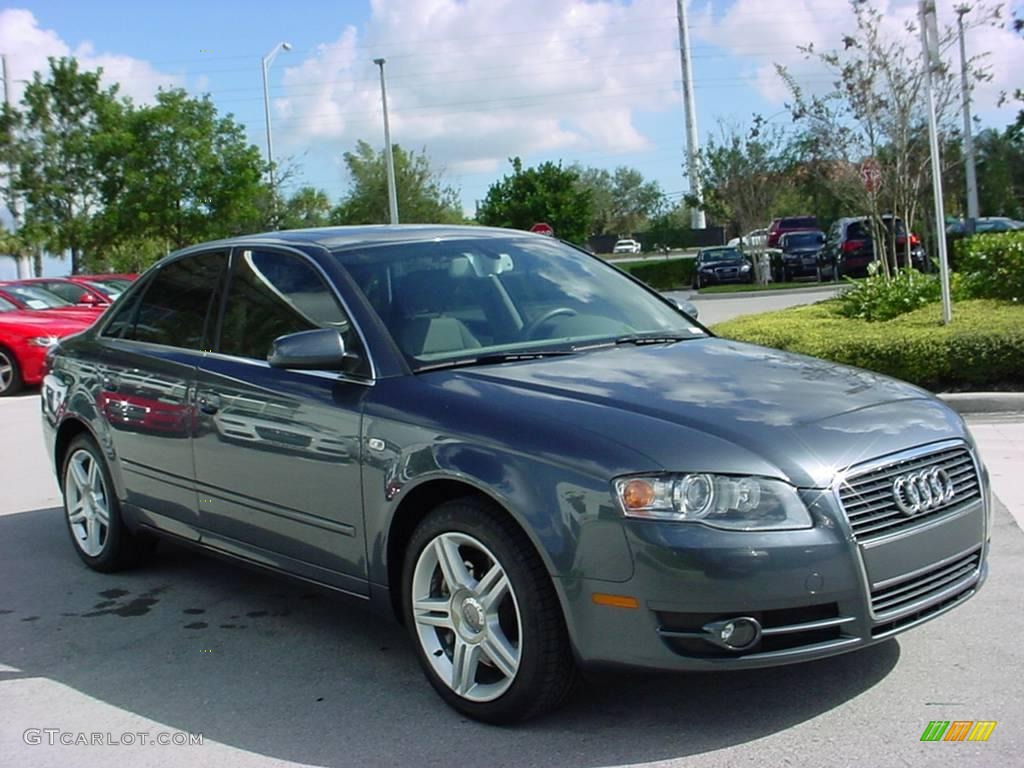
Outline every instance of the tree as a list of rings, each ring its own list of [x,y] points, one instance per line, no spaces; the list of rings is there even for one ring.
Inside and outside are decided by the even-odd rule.
[[[22,193],[28,205],[25,220],[31,230],[39,233],[47,248],[56,252],[71,251],[72,272],[78,272],[84,252],[95,245],[94,217],[102,204],[101,188],[103,177],[98,155],[103,135],[113,129],[123,117],[123,105],[116,97],[116,86],[103,90],[99,87],[102,70],[81,73],[74,58],[51,58],[49,77],[45,82],[37,71],[24,94],[25,111],[20,115],[21,135],[12,149],[20,161],[14,181],[15,188]]]
[[[551,225],[557,237],[580,244],[586,239],[592,214],[591,190],[580,188],[578,171],[547,161],[534,168],[524,169],[520,157],[509,158],[514,173],[492,184],[478,210],[477,219],[483,225],[527,229],[537,222],[546,222]]]
[[[399,220],[404,223],[461,223],[464,219],[461,210],[458,191],[445,183],[441,173],[433,169],[425,152],[406,151],[395,143],[393,153]],[[383,150],[378,151],[365,141],[359,141],[354,152],[346,152],[343,157],[351,178],[350,192],[331,213],[332,224],[365,224],[384,223],[389,221],[386,163]]]
[[[624,166],[617,167],[613,173],[605,169],[575,165],[569,167],[579,175],[578,188],[590,191],[592,211],[588,234],[599,234],[612,233],[626,235],[631,234],[645,227],[652,217],[660,213],[665,204],[665,197],[657,181],[646,181],[639,170]]]
[[[985,129],[975,139],[977,157],[979,202],[981,210],[987,215],[1024,219],[1024,129],[1013,124],[1001,132],[994,129]]]
[[[715,220],[732,223],[738,233],[742,235],[759,226],[764,226],[777,210],[777,204],[782,196],[793,189],[793,176],[790,172],[792,165],[789,141],[781,128],[767,124],[763,118],[755,115],[752,125],[747,131],[721,124],[719,138],[711,137],[699,156],[704,190],[703,209]],[[698,201],[687,196],[687,203],[694,206]]]
[[[916,22],[908,22],[899,35],[887,35],[884,14],[868,0],[851,0],[855,23],[849,34],[843,36],[843,48],[819,53],[812,44],[802,48],[806,55],[824,64],[834,76],[832,91],[822,96],[808,94],[783,66],[776,67],[794,98],[788,106],[795,121],[803,127],[802,145],[814,160],[828,170],[827,180],[832,190],[856,210],[869,213],[875,243],[884,243],[882,213],[893,212],[911,226],[927,189],[930,172],[927,123],[923,103],[927,73],[921,62],[920,37]],[[933,74],[937,121],[942,134],[954,134],[959,85],[955,70],[947,67]],[[973,10],[969,27],[992,23],[999,13],[980,5]],[[957,41],[956,29],[947,26],[940,32],[939,52],[947,53]],[[859,178],[866,163],[878,170],[879,185],[865,185]],[[968,62],[976,81],[989,77],[977,55]],[[910,242],[906,240],[903,264],[910,266]],[[892,266],[887,258],[881,260],[884,274],[889,274]],[[895,254],[895,243],[885,251]]]
[[[149,238],[168,243],[172,248],[235,234],[241,229],[258,228],[263,216],[258,204],[265,191],[262,176],[265,168],[258,149],[246,141],[244,129],[229,116],[220,118],[209,96],[196,100],[179,88],[158,93],[155,105],[128,112],[122,133],[109,137],[99,158],[105,171],[103,189],[106,206],[103,221],[110,240]]]
[[[304,186],[295,192],[284,204],[280,222],[281,228],[286,229],[292,229],[328,226],[330,222],[332,205],[325,191],[309,186]]]

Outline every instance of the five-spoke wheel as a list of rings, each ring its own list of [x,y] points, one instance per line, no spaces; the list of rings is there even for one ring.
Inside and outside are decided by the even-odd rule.
[[[549,574],[523,530],[498,508],[483,499],[470,497],[443,503],[428,514],[412,534],[406,553],[403,596],[404,617],[427,677],[442,697],[457,710],[477,719],[495,723],[519,722],[552,709],[566,696],[577,676],[563,616]]]
[[[110,528],[110,511],[107,488],[98,461],[88,449],[80,448],[72,453],[67,460],[65,472],[65,489],[67,518],[75,543],[88,557],[96,557],[101,554],[108,537]]]

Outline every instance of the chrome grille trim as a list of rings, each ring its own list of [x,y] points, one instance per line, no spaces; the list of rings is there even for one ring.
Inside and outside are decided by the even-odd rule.
[[[970,586],[979,577],[983,548],[979,545],[965,553],[953,556],[916,572],[878,583],[871,589],[871,610],[877,621],[887,621],[918,612],[933,604],[941,602]]]
[[[967,445],[959,441],[951,441],[879,459],[849,470],[838,478],[835,485],[836,496],[846,516],[855,539],[862,542],[914,527],[951,512],[957,511],[982,499],[980,479],[976,460]],[[909,517],[901,512],[893,499],[892,484],[898,476],[938,466],[945,471],[953,481],[956,494],[952,500],[935,508]]]

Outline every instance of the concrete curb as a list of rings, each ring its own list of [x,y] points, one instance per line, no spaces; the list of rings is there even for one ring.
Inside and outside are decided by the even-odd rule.
[[[677,289],[677,292],[687,291],[691,294],[689,299],[701,301],[709,300],[732,299],[757,296],[773,296],[835,291],[845,286],[841,284],[814,284],[804,288],[774,289],[755,291],[740,291],[720,293],[701,294],[691,288]]]
[[[938,397],[951,407],[963,414],[1006,413],[1024,413],[1024,392],[968,392],[964,393],[938,393]]]

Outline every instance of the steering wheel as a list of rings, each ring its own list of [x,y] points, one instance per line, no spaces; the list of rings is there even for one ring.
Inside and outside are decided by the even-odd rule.
[[[547,322],[555,317],[562,316],[574,316],[578,314],[576,310],[566,307],[560,307],[551,310],[545,313],[528,324],[521,332],[521,337],[525,339],[532,340],[539,329]]]

